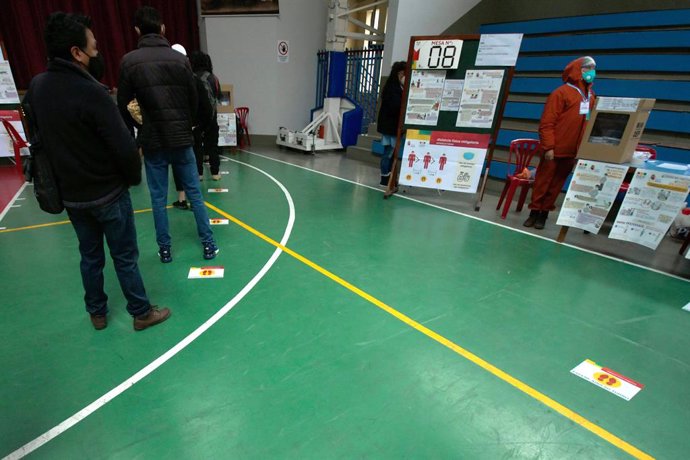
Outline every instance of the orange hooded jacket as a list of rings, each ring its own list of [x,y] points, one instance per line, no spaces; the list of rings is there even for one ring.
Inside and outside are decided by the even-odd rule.
[[[567,65],[563,71],[562,78],[565,83],[552,92],[547,99],[539,126],[539,134],[542,152],[553,149],[555,158],[575,157],[586,127],[587,118],[585,114],[580,115],[580,104],[583,100],[583,96],[574,88],[567,83],[576,86],[586,97],[589,93],[589,101],[590,113],[594,105],[595,94],[591,91],[591,84],[586,84],[582,79],[581,71],[583,58],[578,58]]]

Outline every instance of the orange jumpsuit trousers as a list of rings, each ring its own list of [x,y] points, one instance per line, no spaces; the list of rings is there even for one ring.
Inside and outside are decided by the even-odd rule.
[[[529,209],[537,211],[553,211],[555,208],[555,202],[568,176],[576,163],[576,159],[572,157],[556,157],[552,160],[546,160],[542,158],[537,170],[532,192],[531,201],[529,205]]]

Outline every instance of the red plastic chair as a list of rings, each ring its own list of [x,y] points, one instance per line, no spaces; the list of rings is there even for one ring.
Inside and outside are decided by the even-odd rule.
[[[638,145],[635,149],[635,151],[646,152],[650,154],[649,160],[656,160],[657,153],[655,149],[651,147],[642,145]],[[628,190],[630,183],[628,182],[623,182],[619,190],[619,196],[616,198],[622,200],[623,196]]]
[[[529,190],[534,182],[533,178],[526,179],[517,177],[525,168],[529,167],[533,158],[540,150],[540,144],[538,140],[530,139],[516,139],[511,142],[510,147],[508,161],[508,171],[504,188],[501,194],[496,210],[500,209],[505,198],[505,205],[501,214],[501,218],[505,220],[517,188],[521,186],[521,190],[516,211],[521,212]],[[513,156],[515,160],[513,163]]]
[[[9,136],[13,144],[16,167],[19,174],[23,174],[23,169],[20,151],[20,149],[28,147],[28,145],[25,140],[21,138],[19,134],[12,124],[7,120],[3,119],[2,121],[3,125]]]
[[[240,148],[244,147],[244,141],[246,140],[247,144],[251,146],[251,142],[248,130],[247,119],[248,119],[249,107],[237,107],[235,110],[236,115],[237,115],[242,132],[238,134],[238,142]]]

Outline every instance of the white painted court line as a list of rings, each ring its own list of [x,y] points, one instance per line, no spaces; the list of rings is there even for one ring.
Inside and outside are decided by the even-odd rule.
[[[3,460],[12,460],[22,458],[63,433],[99,409],[146,377],[189,345],[217,322],[224,316],[247,295],[266,274],[282,253],[282,250],[277,248],[267,262],[245,287],[241,290],[223,307],[204,323],[165,353],[129,378],[78,412],[23,446],[6,456]],[[295,209],[293,200],[287,189],[274,177],[254,166],[235,160],[229,160],[253,169],[263,174],[276,183],[283,192],[288,202],[289,210],[289,219],[283,236],[280,242],[281,246],[286,246],[293,228],[295,220]]]
[[[3,219],[10,209],[19,198],[19,197],[22,193],[26,187],[28,183],[24,181],[24,183],[20,188],[12,199],[6,206],[0,214],[0,222]]]
[[[559,243],[555,240],[519,229],[485,219],[477,216],[446,208],[397,193],[394,196],[398,198],[407,200],[479,221],[539,239],[597,256],[662,275],[678,280],[690,283],[690,280],[668,273],[609,255],[599,253],[595,251],[573,245],[569,243]],[[257,153],[243,149],[240,151],[272,161],[284,164],[311,172],[359,186],[371,189],[382,193],[385,191],[379,188],[353,181],[299,165],[294,164]]]

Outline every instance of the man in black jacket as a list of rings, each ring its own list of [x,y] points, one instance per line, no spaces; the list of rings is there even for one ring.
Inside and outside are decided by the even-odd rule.
[[[135,29],[140,36],[137,49],[125,55],[121,62],[117,101],[122,116],[130,126],[134,123],[126,107],[132,99],[137,98],[144,119],[138,141],[143,149],[147,180],[151,197],[160,260],[164,263],[172,262],[171,239],[166,208],[169,176],[168,165],[172,166],[185,191],[195,216],[197,231],[203,247],[203,258],[212,260],[219,251],[215,243],[200,188],[192,146],[194,142],[192,131],[195,122],[198,99],[195,81],[187,57],[173,50],[163,35],[165,28],[156,9],[146,6],[138,9],[135,15]]]
[[[103,240],[105,236],[122,290],[128,302],[127,310],[134,318],[135,331],[163,322],[171,314],[168,308],[158,309],[150,305],[138,267],[138,250],[133,210],[127,187],[141,183],[141,163],[134,143],[105,87],[96,80],[103,76],[103,61],[97,49],[89,18],[82,15],[57,12],[49,17],[44,34],[49,59],[47,71],[33,78],[23,102],[25,109],[38,129],[42,144],[53,167],[66,210],[78,237],[86,308],[96,329],[107,327],[108,298],[104,291],[103,269],[105,262]]]

